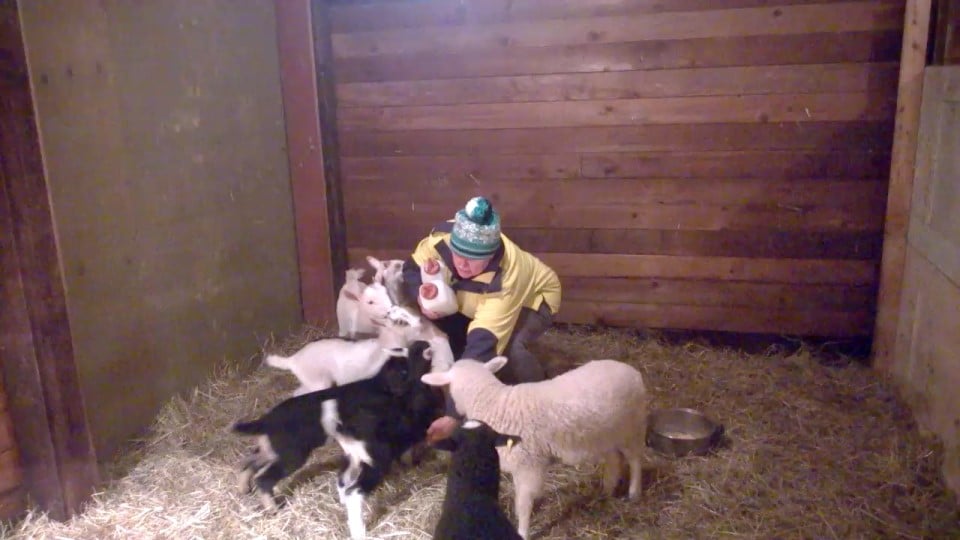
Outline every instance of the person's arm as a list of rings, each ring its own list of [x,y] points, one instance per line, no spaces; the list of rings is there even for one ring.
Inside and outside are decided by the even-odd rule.
[[[514,330],[522,307],[521,300],[512,296],[509,291],[503,291],[493,296],[484,298],[477,310],[475,316],[468,329],[466,345],[461,358],[469,358],[484,362],[491,359],[503,351]]]

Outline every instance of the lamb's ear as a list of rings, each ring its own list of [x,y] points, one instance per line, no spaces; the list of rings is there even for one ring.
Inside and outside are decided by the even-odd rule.
[[[483,365],[492,373],[496,373],[506,365],[509,359],[505,356],[497,356],[490,360]]]
[[[379,270],[383,269],[385,265],[378,259],[370,255],[366,255],[366,259],[370,266],[379,271]]]
[[[428,373],[421,376],[421,381],[426,384],[432,386],[442,386],[449,385],[452,379],[449,372],[431,372],[433,373]]]

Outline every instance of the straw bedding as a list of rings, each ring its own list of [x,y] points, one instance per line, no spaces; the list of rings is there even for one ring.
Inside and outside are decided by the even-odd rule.
[[[960,538],[960,525],[954,499],[946,492],[939,475],[940,451],[932,438],[919,433],[907,410],[872,370],[841,355],[827,356],[809,345],[775,346],[754,354],[697,341],[679,341],[632,331],[571,326],[552,329],[536,345],[552,376],[590,358],[617,358],[639,367],[653,396],[653,407],[690,406],[705,410],[725,425],[728,439],[713,456],[670,459],[651,452],[644,468],[644,493],[637,501],[601,498],[597,467],[554,467],[532,522],[532,536],[539,539],[586,538]],[[259,356],[224,365],[211,381],[188,396],[173,399],[164,407],[147,437],[121,455],[107,473],[111,481],[82,514],[63,524],[35,512],[0,532],[10,538],[65,539],[147,538],[168,539],[298,539],[347,537],[346,520],[335,491],[336,447],[330,444],[317,452],[304,470],[279,486],[288,503],[275,516],[262,513],[255,497],[236,493],[236,466],[249,442],[226,431],[231,422],[256,415],[297,387],[290,373],[259,366]],[[438,453],[414,469],[397,467],[371,501],[366,514],[370,538],[429,539],[444,493],[446,457]],[[307,328],[265,348],[289,352],[325,333],[322,329]],[[504,476],[502,501],[512,519],[512,484]]]

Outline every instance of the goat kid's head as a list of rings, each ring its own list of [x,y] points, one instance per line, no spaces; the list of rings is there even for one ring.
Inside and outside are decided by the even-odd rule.
[[[380,260],[372,256],[367,255],[366,260],[375,271],[373,282],[384,284],[397,282],[402,279],[403,266],[404,261],[400,259]]]
[[[382,325],[386,320],[394,305],[386,288],[382,283],[374,282],[364,288],[360,295],[360,309],[364,313],[373,321]]]
[[[384,350],[389,357],[384,367],[384,379],[387,389],[391,394],[399,396],[404,394],[416,384],[422,384],[421,377],[430,372],[432,357],[433,353],[428,342],[419,340],[412,343],[407,347],[395,347]]]
[[[478,420],[468,419],[455,429],[450,437],[437,441],[432,445],[437,449],[455,452],[461,449],[479,451],[483,449],[491,450],[497,447],[507,446],[509,448],[522,441],[520,436],[499,433],[487,424]]]

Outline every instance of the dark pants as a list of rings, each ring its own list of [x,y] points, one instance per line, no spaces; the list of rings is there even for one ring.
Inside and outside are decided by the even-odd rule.
[[[545,301],[537,311],[527,308],[522,308],[510,340],[503,354],[508,358],[508,362],[497,374],[498,379],[507,384],[515,384],[525,382],[537,382],[547,377],[541,364],[528,349],[527,345],[537,339],[552,325],[553,316]],[[466,346],[467,329],[472,319],[458,313],[434,321],[437,326],[448,335],[452,351],[455,359],[460,359]]]

